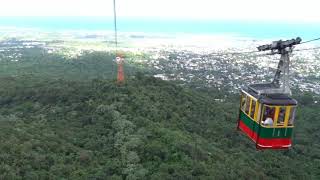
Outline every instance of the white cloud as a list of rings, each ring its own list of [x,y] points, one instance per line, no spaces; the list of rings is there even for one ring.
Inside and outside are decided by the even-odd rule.
[[[149,17],[172,18],[214,19],[223,20],[229,19],[234,20],[268,20],[300,22],[320,22],[320,14],[318,10],[320,6],[320,1],[316,0],[270,0],[266,1],[252,0],[117,0],[118,8],[118,15],[128,17]],[[0,16],[112,16],[113,0],[1,0],[0,12]]]

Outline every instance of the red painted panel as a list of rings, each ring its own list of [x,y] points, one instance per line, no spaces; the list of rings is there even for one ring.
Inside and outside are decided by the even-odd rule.
[[[258,137],[258,134],[253,131],[248,127],[240,120],[239,123],[239,129],[240,129],[252,140],[257,144],[257,148],[262,149],[286,149],[290,147],[291,147],[291,139],[289,138],[262,138]]]
[[[269,139],[263,138],[259,138],[257,144],[258,147],[263,149],[266,148],[279,149],[283,149],[291,147],[291,139],[289,138],[275,138]]]
[[[239,123],[239,128],[249,137],[255,142],[256,142],[257,137],[257,133],[256,133],[253,131],[248,127],[240,120]]]

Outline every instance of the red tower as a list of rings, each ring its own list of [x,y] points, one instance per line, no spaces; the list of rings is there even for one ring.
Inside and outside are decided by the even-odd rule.
[[[124,60],[123,56],[122,56],[118,54],[116,58],[116,61],[118,65],[117,79],[117,83],[119,84],[123,84],[125,80],[124,75],[124,71],[123,66]]]

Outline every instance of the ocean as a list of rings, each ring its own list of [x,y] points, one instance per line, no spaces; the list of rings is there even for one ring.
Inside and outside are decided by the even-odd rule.
[[[260,39],[276,39],[281,38],[283,39],[294,38],[298,36],[305,40],[320,37],[320,24],[302,23],[275,22],[267,21],[269,22],[257,21],[221,21],[199,20],[158,19],[144,18],[118,18],[118,30],[121,32],[134,32],[157,33],[167,33],[174,34],[185,33],[210,35],[219,34],[230,34],[240,36],[248,37],[259,40]],[[60,30],[77,30],[100,31],[106,30],[107,31],[113,30],[113,18],[107,17],[0,17],[0,27],[32,28],[57,31]]]

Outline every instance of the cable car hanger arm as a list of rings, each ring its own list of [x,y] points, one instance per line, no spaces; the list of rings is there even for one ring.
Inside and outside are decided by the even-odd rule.
[[[281,55],[273,81],[271,83],[263,84],[256,84],[249,86],[249,88],[259,94],[286,94],[291,95],[291,91],[289,85],[289,67],[290,61],[289,54],[293,51],[294,45],[300,44],[301,42],[301,37],[296,37],[298,38],[284,41],[281,40],[272,42],[272,44],[263,45],[256,48],[260,51],[271,51],[271,54],[279,54]]]

